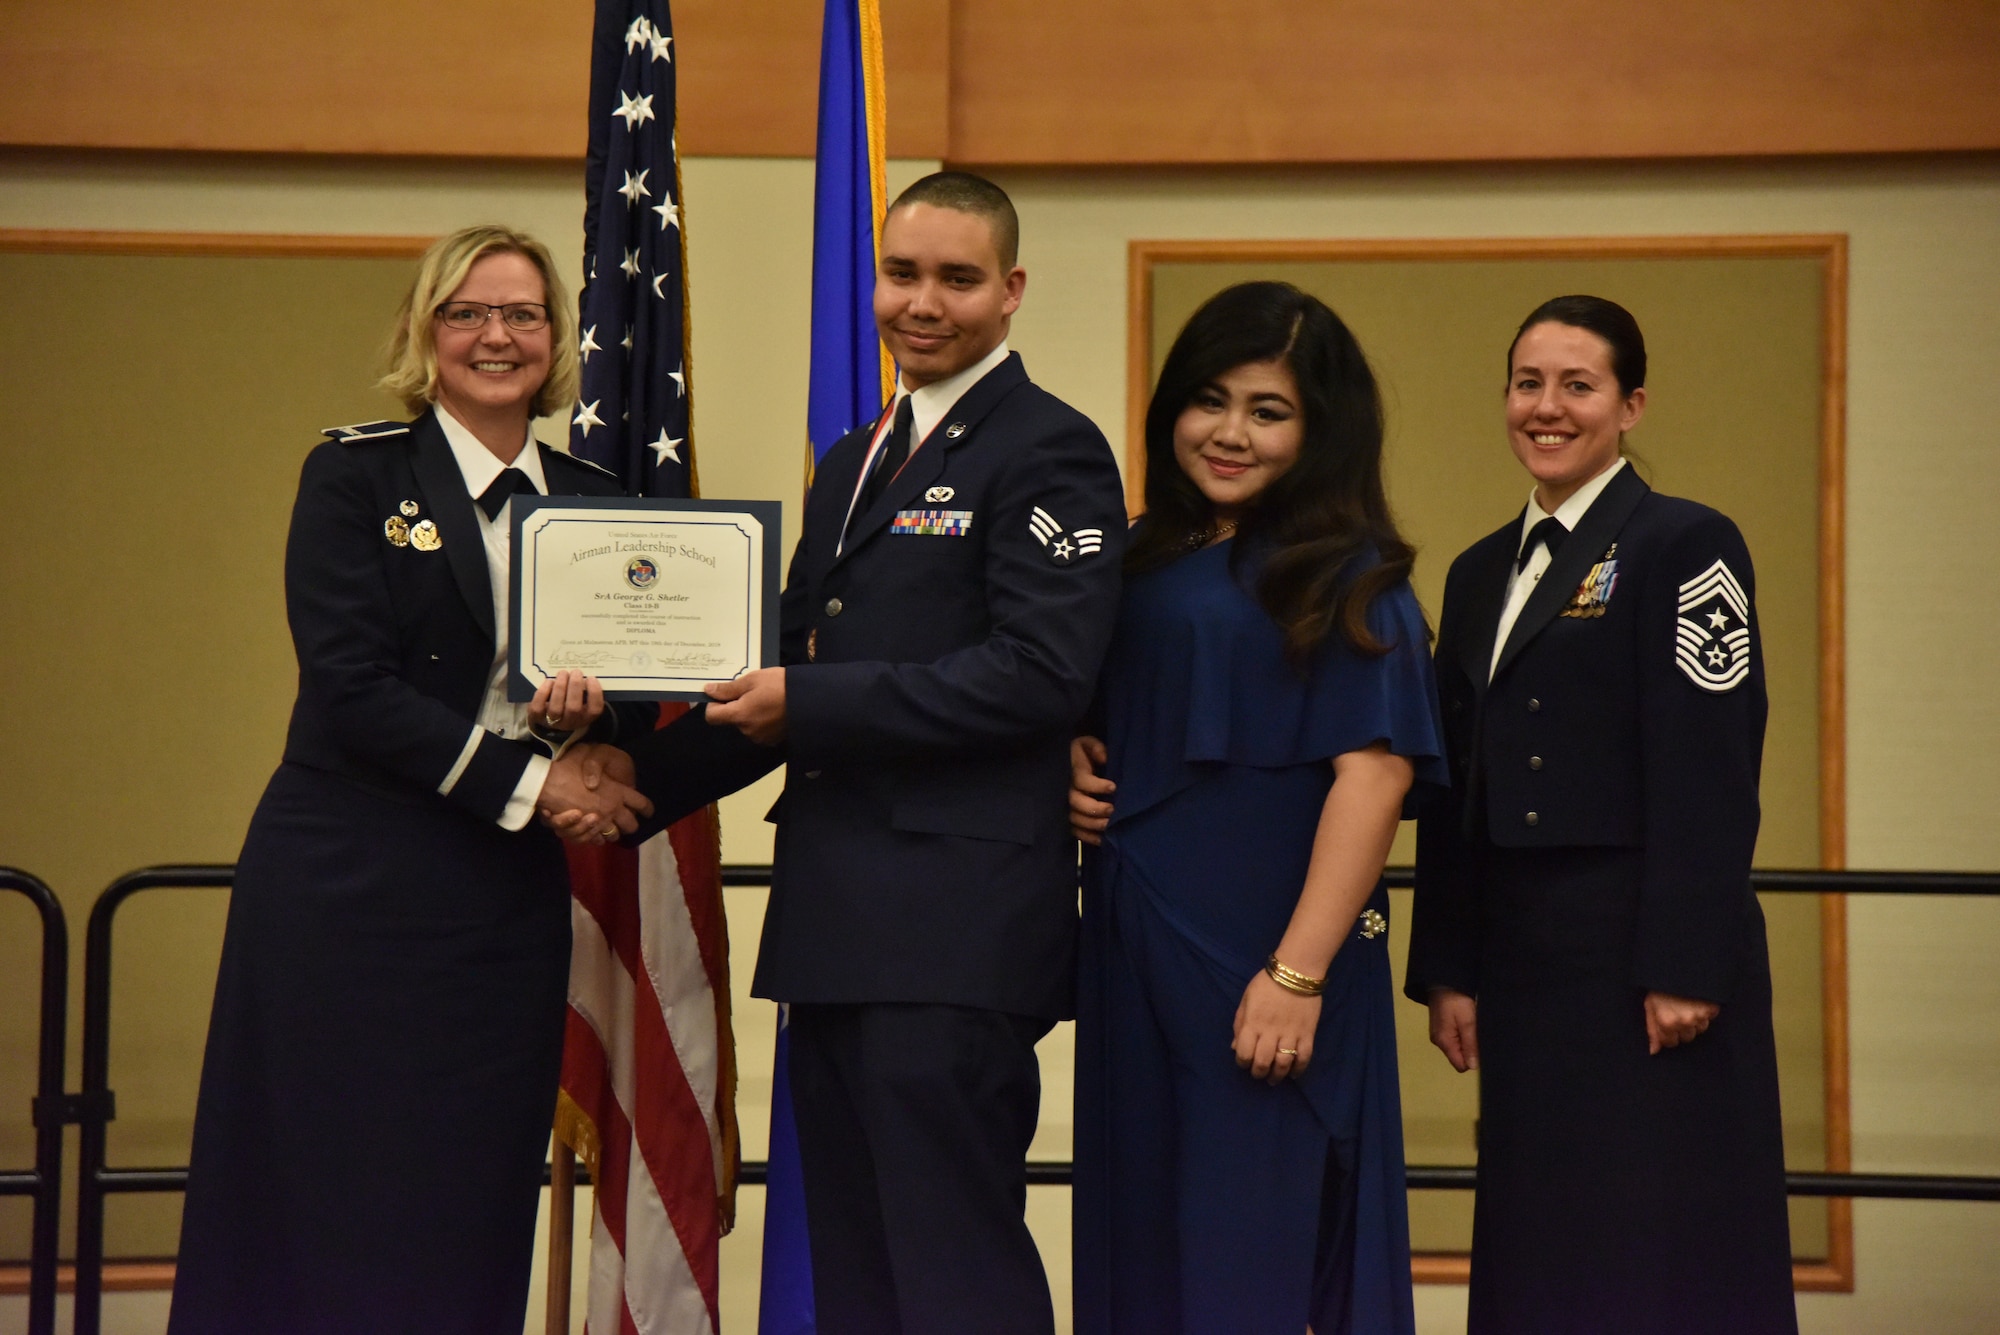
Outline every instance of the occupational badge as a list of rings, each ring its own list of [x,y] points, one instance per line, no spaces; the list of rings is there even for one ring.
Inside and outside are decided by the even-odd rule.
[[[1719,694],[1733,690],[1749,676],[1751,656],[1750,604],[1746,593],[1724,561],[1718,559],[1703,573],[1679,586],[1675,660],[1682,673],[1700,689]]]
[[[933,486],[925,491],[924,498],[927,502],[934,504],[940,504],[948,502],[955,496],[955,489],[949,486]]]
[[[1030,521],[1031,534],[1044,548],[1052,563],[1063,567],[1102,549],[1103,531],[1097,528],[1078,529],[1066,532],[1060,522],[1038,505],[1032,511]]]
[[[946,439],[956,439],[962,436],[968,428],[966,423],[959,421],[950,424],[945,431]]]
[[[1560,616],[1575,618],[1594,618],[1603,616],[1617,581],[1618,565],[1616,558],[1617,547],[1615,543],[1590,570],[1561,611]]]
[[[406,499],[400,503],[399,510],[402,515],[409,518],[413,518],[419,513],[419,506],[417,502]]]
[[[409,543],[419,550],[427,552],[438,550],[441,546],[441,538],[434,522],[427,519],[419,522],[409,529]]]
[[[400,515],[392,515],[385,520],[384,527],[385,538],[394,546],[403,547],[410,544],[410,528],[405,518]]]

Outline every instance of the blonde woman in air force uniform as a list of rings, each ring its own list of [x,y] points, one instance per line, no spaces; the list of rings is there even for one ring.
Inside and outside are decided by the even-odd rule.
[[[337,429],[306,458],[287,544],[284,587],[300,678],[283,758],[254,815],[237,868],[202,1077],[170,1330],[175,1335],[513,1332],[522,1329],[542,1169],[557,1088],[570,943],[567,869],[559,841],[532,819],[539,804],[594,804],[629,830],[647,803],[609,779],[593,794],[551,744],[582,728],[599,738],[648,725],[652,707],[606,710],[597,682],[567,674],[525,706],[505,700],[508,499],[518,493],[617,495],[611,475],[531,440],[531,417],[574,398],[573,324],[546,248],[508,229],[480,226],[446,236],[426,252],[398,323],[386,386],[409,402],[417,420]]]

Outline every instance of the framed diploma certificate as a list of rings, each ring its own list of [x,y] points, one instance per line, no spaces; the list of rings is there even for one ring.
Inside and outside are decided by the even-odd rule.
[[[509,613],[510,654],[509,699],[523,701],[564,668],[599,677],[607,696],[616,699],[701,699],[705,683],[729,680],[778,661],[778,583],[781,506],[776,502],[516,495],[512,500],[512,550]]]

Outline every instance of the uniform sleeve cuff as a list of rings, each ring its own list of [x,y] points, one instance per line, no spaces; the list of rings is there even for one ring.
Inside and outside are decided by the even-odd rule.
[[[523,829],[534,812],[537,800],[551,768],[551,761],[542,755],[530,758],[513,793],[509,798],[498,822],[502,829],[516,831]]]
[[[437,788],[437,792],[442,796],[449,796],[469,766],[484,734],[483,729],[475,725],[471,728],[466,742],[454,763]]]

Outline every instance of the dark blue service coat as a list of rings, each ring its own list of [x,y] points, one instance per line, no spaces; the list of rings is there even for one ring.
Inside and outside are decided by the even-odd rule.
[[[789,761],[786,789],[770,816],[778,825],[772,888],[754,985],[756,995],[791,1002],[916,1002],[956,1004],[1055,1020],[1072,1014],[1076,919],[1076,848],[1067,823],[1068,743],[1090,697],[1115,616],[1126,527],[1119,473],[1104,437],[1088,419],[1031,383],[1017,354],[972,385],[840,543],[873,426],[850,432],[824,456],[810,492],[782,603],[782,660],[787,669],[788,733],[782,748],[755,747],[734,730],[708,726],[701,708],[633,746],[641,787],[659,806],[655,824],[672,819]]]

